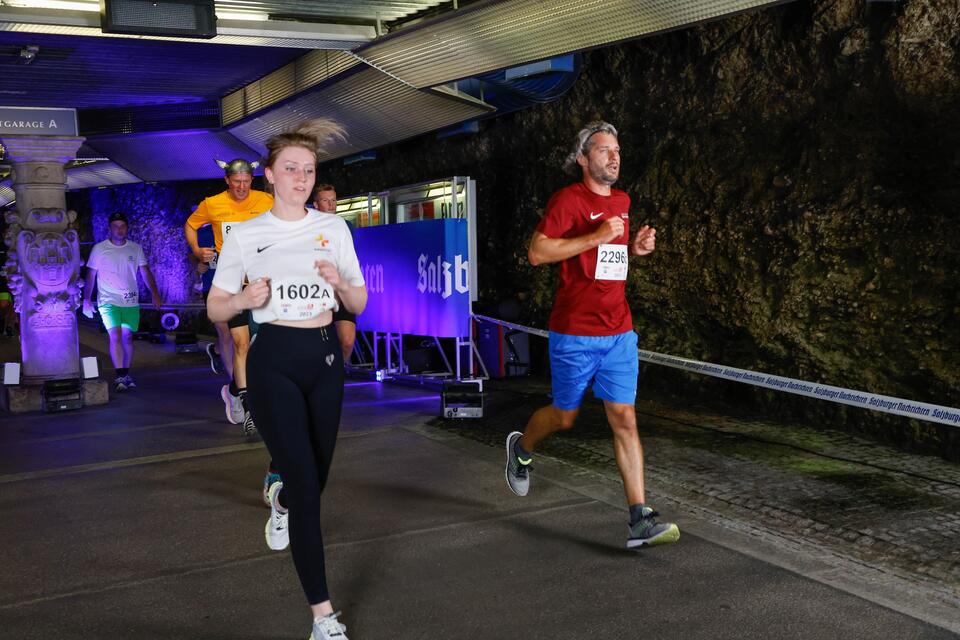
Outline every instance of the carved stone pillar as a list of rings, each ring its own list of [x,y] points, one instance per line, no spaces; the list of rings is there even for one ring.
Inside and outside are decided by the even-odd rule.
[[[79,272],[81,263],[77,231],[68,228],[75,218],[75,213],[65,211],[65,164],[74,158],[84,138],[74,137],[5,135],[2,140],[13,167],[13,186],[16,196],[17,211],[7,214],[8,229],[4,241],[10,249],[5,267],[16,310],[20,315],[22,374],[24,384],[36,384],[45,380],[81,377],[78,330],[75,311],[81,302]]]

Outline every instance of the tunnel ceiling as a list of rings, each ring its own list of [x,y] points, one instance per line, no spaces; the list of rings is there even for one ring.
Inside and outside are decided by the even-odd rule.
[[[70,182],[78,187],[140,180],[160,181],[217,177],[223,174],[207,156],[217,154],[257,155],[266,137],[300,119],[329,116],[340,119],[357,135],[331,151],[330,160],[495,113],[497,106],[462,93],[454,82],[568,53],[647,36],[777,4],[783,0],[487,0],[478,2],[425,0],[217,0],[217,37],[209,40],[105,35],[100,31],[99,0],[75,0],[73,6],[89,2],[91,11],[34,8],[42,0],[0,0],[0,106],[75,107],[87,148],[110,167],[99,171],[93,162],[70,170],[84,172]]]

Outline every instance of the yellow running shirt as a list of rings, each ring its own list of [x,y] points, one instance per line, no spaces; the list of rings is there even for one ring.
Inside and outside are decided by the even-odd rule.
[[[247,221],[270,209],[273,203],[273,197],[264,192],[251,189],[247,198],[241,202],[234,201],[230,196],[228,191],[204,199],[193,214],[188,217],[187,222],[191,228],[197,229],[210,222],[214,234],[215,250],[220,251],[225,237],[229,235],[231,224]]]

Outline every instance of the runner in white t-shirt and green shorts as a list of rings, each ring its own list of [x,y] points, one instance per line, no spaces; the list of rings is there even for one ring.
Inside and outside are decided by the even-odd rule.
[[[129,372],[133,355],[133,335],[139,328],[140,313],[137,274],[141,275],[151,291],[154,306],[159,309],[163,302],[141,246],[127,239],[128,223],[125,214],[117,212],[110,215],[108,238],[94,245],[86,264],[87,270],[83,292],[83,314],[89,318],[93,318],[93,306],[92,295],[95,282],[98,290],[97,307],[110,339],[110,356],[116,372],[115,389],[119,391],[135,388],[136,384]]]

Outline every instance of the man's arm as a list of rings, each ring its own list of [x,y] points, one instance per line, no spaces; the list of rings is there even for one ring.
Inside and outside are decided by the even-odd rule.
[[[618,217],[612,217],[605,220],[594,232],[573,238],[550,238],[538,231],[534,232],[528,251],[528,258],[531,264],[535,266],[559,262],[611,241],[621,236],[624,230],[624,222]]]
[[[163,302],[162,298],[160,294],[154,277],[148,265],[143,265],[138,269],[141,275],[144,279],[151,291],[154,308],[159,309]]]
[[[86,317],[91,318],[93,317],[93,311],[92,296],[93,288],[96,278],[97,270],[89,267],[86,270],[85,282],[83,290],[83,299],[82,312]]]
[[[184,224],[184,236],[195,258],[201,263],[208,263],[212,261],[215,255],[215,249],[207,247],[199,247],[197,230],[195,229],[188,222]]]
[[[638,230],[633,241],[630,246],[630,251],[632,255],[639,256],[644,256],[652,253],[655,249],[656,229],[645,225]]]

